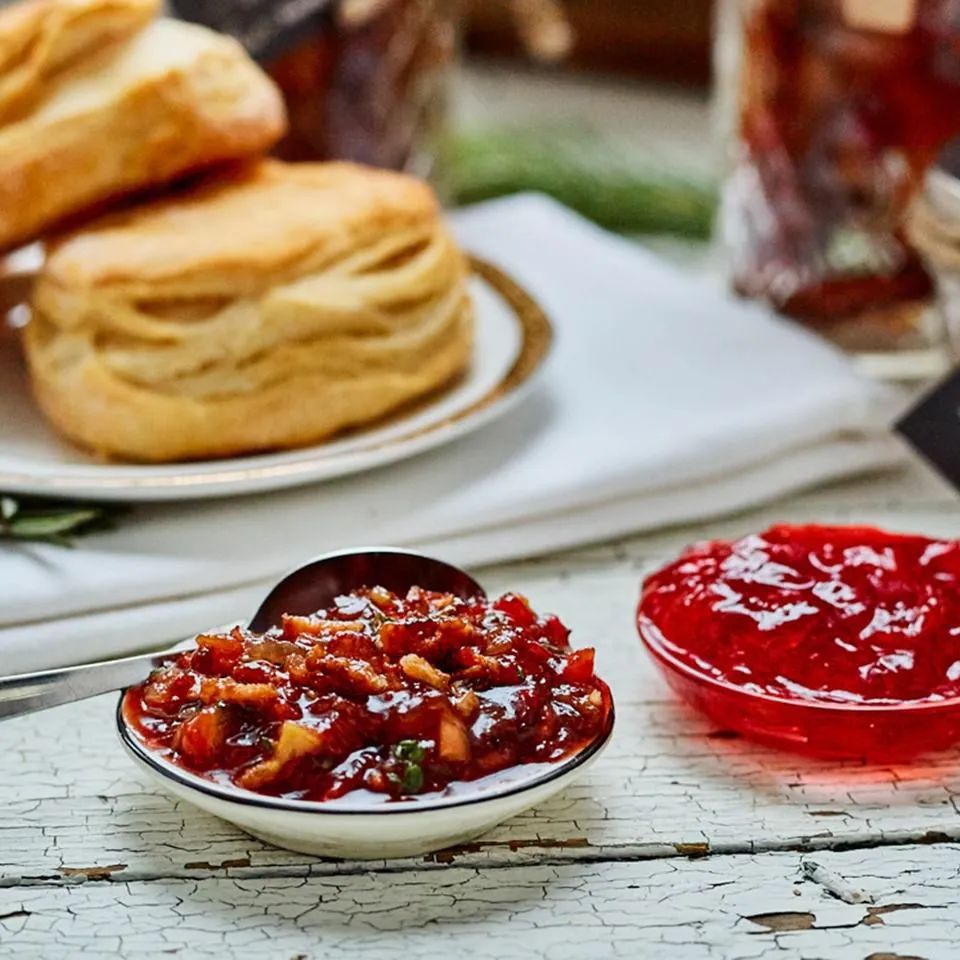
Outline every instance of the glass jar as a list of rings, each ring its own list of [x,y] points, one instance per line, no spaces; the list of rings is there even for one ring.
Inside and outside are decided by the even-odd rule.
[[[781,313],[812,326],[848,348],[873,360],[878,373],[920,377],[938,373],[947,362],[941,323],[929,306],[934,285],[906,233],[904,220],[926,172],[942,145],[960,130],[960,4],[955,0],[721,0],[718,58],[720,94],[732,146],[724,200],[723,226],[736,291],[766,300]]]
[[[282,158],[295,161],[342,159],[427,175],[432,174],[446,115],[448,88],[457,49],[458,0],[248,0],[173,0],[177,14],[236,36],[279,85],[286,99],[291,129],[276,151]]]
[[[431,174],[447,108],[447,87],[455,52],[455,0],[384,0],[362,4],[342,4],[312,35],[264,65],[286,96],[291,130],[277,152],[286,159],[348,159],[383,167],[412,170],[423,175]]]
[[[909,223],[909,237],[924,258],[936,281],[938,305],[955,356],[960,356],[960,138],[956,138],[947,144],[927,174],[922,194],[912,208]]]

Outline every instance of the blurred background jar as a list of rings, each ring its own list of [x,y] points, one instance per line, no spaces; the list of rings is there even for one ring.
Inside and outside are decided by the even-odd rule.
[[[940,309],[954,354],[960,357],[960,136],[947,143],[926,175],[923,191],[912,207],[908,223],[910,239],[924,258],[936,284]]]
[[[459,10],[458,0],[170,0],[175,14],[237,37],[277,82],[286,99],[291,129],[276,151],[279,156],[295,161],[344,159],[431,176],[445,123],[449,86],[456,57]]]
[[[949,358],[940,313],[931,307],[934,289],[929,273],[906,233],[905,220],[930,165],[946,141],[960,131],[960,4],[955,0],[720,0],[717,43],[718,93],[731,148],[722,222],[736,290],[744,295],[764,299],[783,314],[815,328],[863,357],[877,374],[907,378],[933,376],[947,365]]]
[[[410,172],[433,179],[442,191],[445,184],[439,162],[448,133],[452,84],[459,61],[461,32],[481,39],[481,46],[509,37],[527,63],[554,63],[567,57],[574,37],[561,0],[168,0],[171,13],[236,37],[275,80],[286,98],[291,129],[275,152],[289,161],[345,159]]]

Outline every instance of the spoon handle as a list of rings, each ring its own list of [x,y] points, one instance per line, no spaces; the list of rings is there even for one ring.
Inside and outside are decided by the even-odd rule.
[[[46,671],[0,678],[0,720],[7,719],[124,688],[144,680],[152,669],[168,659],[175,651],[169,651]]]

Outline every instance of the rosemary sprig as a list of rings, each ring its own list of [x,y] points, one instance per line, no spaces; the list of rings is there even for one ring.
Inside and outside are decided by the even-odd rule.
[[[0,541],[5,540],[46,543],[71,548],[75,537],[110,528],[119,510],[115,507],[101,504],[67,501],[0,493]]]
[[[650,161],[640,161],[582,131],[550,128],[529,130],[500,128],[456,135],[448,142],[445,154],[449,191],[455,203],[467,204],[525,191],[542,191],[604,227],[621,233],[670,235],[691,239],[707,239],[711,232],[717,201],[715,185],[663,169]]]

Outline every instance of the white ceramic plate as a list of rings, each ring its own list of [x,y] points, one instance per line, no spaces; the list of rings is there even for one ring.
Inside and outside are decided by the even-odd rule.
[[[310,855],[373,860],[418,856],[473,840],[501,822],[551,798],[578,779],[610,743],[614,724],[613,712],[606,730],[594,743],[559,763],[516,766],[500,775],[471,783],[451,784],[450,794],[369,806],[356,806],[348,802],[319,803],[270,797],[211,781],[182,768],[147,749],[123,720],[121,695],[116,714],[119,736],[130,758],[166,792],[222,819],[271,844]]]
[[[157,501],[217,497],[280,489],[354,474],[429,450],[478,428],[506,412],[525,395],[542,366],[552,335],[549,321],[531,297],[496,268],[474,258],[472,288],[477,310],[476,343],[472,365],[465,377],[452,388],[412,410],[385,423],[324,444],[298,450],[240,458],[169,465],[132,465],[97,461],[58,437],[33,404],[21,358],[13,348],[0,342],[0,491],[107,501]]]

